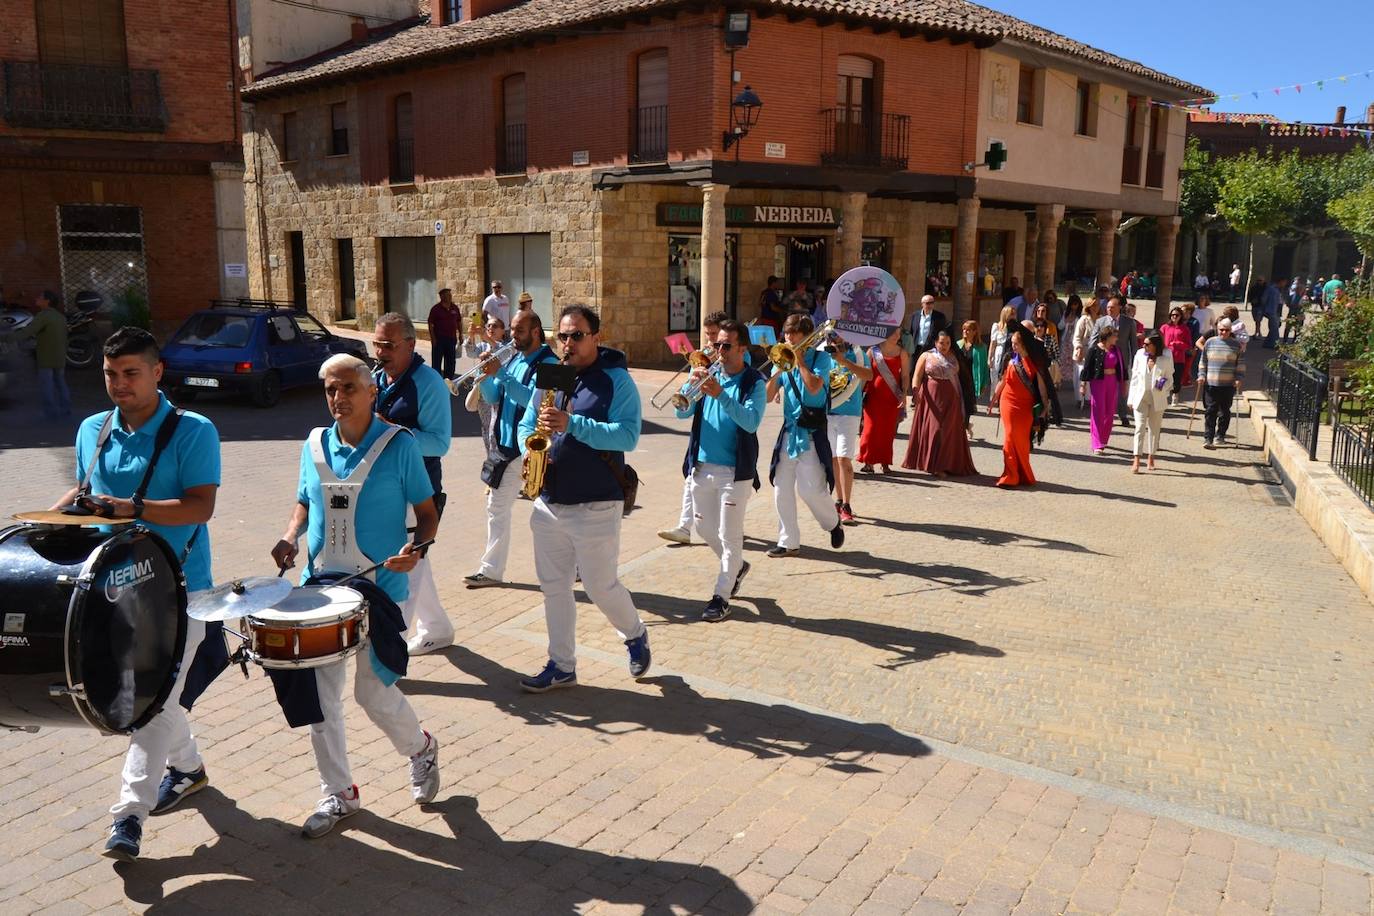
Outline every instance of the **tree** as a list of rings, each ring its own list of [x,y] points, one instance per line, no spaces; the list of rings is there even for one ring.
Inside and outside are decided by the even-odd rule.
[[[1366,260],[1374,256],[1374,180],[1360,188],[1349,192],[1331,201],[1327,206],[1327,210],[1340,226],[1353,237],[1358,248]]]
[[[1201,269],[1205,270],[1207,262],[1206,243],[1208,225],[1217,219],[1217,202],[1219,190],[1220,172],[1219,166],[1209,153],[1203,150],[1197,137],[1190,137],[1187,142],[1183,162],[1180,169],[1179,213],[1183,227],[1194,234],[1195,257]]]
[[[1291,160],[1276,160],[1252,150],[1245,155],[1219,160],[1220,181],[1218,190],[1217,211],[1235,230],[1248,235],[1248,260],[1245,288],[1249,289],[1253,278],[1254,256],[1254,235],[1271,233],[1286,222],[1300,199]]]

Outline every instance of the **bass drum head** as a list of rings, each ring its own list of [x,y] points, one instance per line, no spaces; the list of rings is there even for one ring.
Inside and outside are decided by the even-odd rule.
[[[87,568],[91,585],[73,596],[68,635],[69,673],[85,687],[84,711],[97,727],[113,732],[129,732],[147,723],[164,705],[175,683],[185,644],[187,595],[181,568],[169,546],[160,536],[141,528],[117,534],[92,553]]]

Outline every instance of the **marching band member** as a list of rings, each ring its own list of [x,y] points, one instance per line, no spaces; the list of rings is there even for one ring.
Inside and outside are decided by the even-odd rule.
[[[452,425],[451,396],[441,376],[416,352],[416,333],[411,319],[395,312],[382,315],[376,322],[373,341],[377,364],[372,374],[377,391],[376,412],[381,419],[412,430],[429,476],[436,510],[441,517],[446,499],[442,489],[441,457],[449,450]],[[424,654],[453,644],[453,627],[440,601],[428,560],[421,558],[411,574],[409,596],[401,609],[409,626],[412,620],[416,631],[407,646],[412,655]]]
[[[157,387],[163,373],[157,341],[145,330],[127,327],[113,333],[103,348],[105,385],[115,409],[87,417],[78,430],[75,447],[78,484],[53,509],[79,501],[86,508],[118,518],[135,518],[164,538],[180,558],[188,590],[194,592],[212,587],[208,522],[213,514],[220,477],[220,439],[212,422],[199,414],[176,410]],[[119,799],[110,810],[114,820],[103,855],[130,863],[139,856],[143,822],[151,815],[165,812],[209,783],[186,713],[198,695],[228,662],[220,625],[188,619],[184,653],[169,701],[147,724],[133,732],[123,766]]]
[[[464,578],[467,589],[501,585],[504,581],[510,546],[512,508],[522,485],[518,464],[513,470],[510,464],[521,455],[517,432],[534,392],[534,377],[537,364],[559,361],[549,346],[545,345],[542,323],[537,313],[531,309],[518,311],[512,321],[512,332],[517,354],[503,366],[491,359],[485,367],[486,375],[478,387],[483,403],[490,405],[495,415],[491,428],[491,446],[482,468],[482,479],[488,486],[486,502],[487,522],[487,543],[478,571]]]
[[[687,545],[691,543],[691,531],[694,523],[690,475],[684,480],[680,518],[677,527],[658,531],[658,536],[671,542]],[[703,322],[702,351],[712,345],[718,334],[721,323],[728,318],[725,312],[719,311],[707,315]],[[691,383],[689,378],[678,391],[682,393]]]
[[[294,567],[301,532],[308,532],[305,580],[324,573],[354,573],[386,558],[384,567],[376,571],[369,634],[355,657],[354,698],[402,756],[408,758],[412,796],[418,805],[432,801],[439,791],[438,742],[422,728],[412,707],[396,683],[406,668],[401,639],[405,627],[398,608],[379,607],[387,597],[398,606],[408,598],[409,575],[422,556],[412,545],[433,538],[439,521],[432,486],[415,435],[372,414],[377,388],[366,364],[350,354],[338,354],[326,360],[319,371],[334,426],[314,430],[302,449],[296,504],[284,534],[270,552],[279,569]],[[271,672],[280,700],[286,695],[299,704],[294,710],[283,698],[291,725],[308,724],[323,796],[301,830],[307,838],[321,837],[362,807],[348,764],[342,698],[349,662],[345,659],[302,671]],[[313,675],[313,696],[297,682],[289,690],[277,675]],[[406,506],[413,508],[416,520],[415,542],[407,541]]]
[[[864,385],[873,378],[874,372],[862,347],[856,347],[836,335],[834,340],[824,348],[839,367],[849,374],[849,383],[840,393],[832,390],[827,419],[827,434],[833,457],[835,489],[835,506],[843,525],[857,525],[850,503],[854,482],[854,458],[859,454],[860,432]]]
[[[617,570],[624,500],[629,482],[623,456],[636,448],[642,427],[639,394],[626,368],[624,353],[599,346],[600,316],[586,305],[569,305],[561,311],[557,336],[563,348],[563,362],[576,370],[574,393],[554,396],[545,407],[546,392],[535,390],[520,424],[518,438],[523,452],[537,427],[551,438],[548,471],[531,517],[536,572],[543,595],[549,642],[549,661],[541,672],[521,681],[523,690],[536,693],[575,685],[576,609],[573,587],[578,572],[587,594],[619,632],[628,649],[630,674],[637,679],[647,674],[651,661],[647,632],[628,590],[619,582]]]
[[[831,547],[837,549],[844,543],[845,535],[839,516],[828,495],[834,487],[832,455],[826,429],[826,410],[829,375],[835,365],[830,355],[818,350],[810,349],[798,353],[795,367],[775,373],[768,381],[767,394],[770,401],[782,398],[784,422],[775,445],[770,468],[770,482],[774,487],[775,508],[779,517],[778,543],[766,553],[770,558],[796,556],[801,551],[796,498],[800,495],[821,527],[830,532]],[[786,342],[795,349],[814,331],[810,315],[794,313],[785,320],[783,329]]]
[[[709,369],[697,368],[692,373],[693,383],[700,386],[703,397],[676,411],[679,419],[693,418],[684,464],[697,530],[720,562],[712,597],[701,618],[712,623],[724,620],[730,613],[729,599],[737,594],[750,568],[743,555],[744,519],[751,491],[760,488],[757,466],[759,447],[757,432],[765,410],[767,383],[761,374],[747,364],[749,336],[744,324],[729,319],[721,320],[714,342],[718,362]]]

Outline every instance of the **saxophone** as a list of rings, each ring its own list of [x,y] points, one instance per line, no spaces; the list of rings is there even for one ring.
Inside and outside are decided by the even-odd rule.
[[[549,462],[549,450],[551,446],[550,429],[539,419],[534,430],[525,440],[526,455],[522,471],[523,487],[523,494],[530,499],[538,498],[542,490]],[[554,406],[554,390],[546,390],[541,400],[540,411]]]

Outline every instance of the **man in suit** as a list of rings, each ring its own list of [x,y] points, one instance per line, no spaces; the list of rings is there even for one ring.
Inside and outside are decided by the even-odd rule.
[[[948,320],[944,313],[934,308],[935,298],[929,294],[921,298],[921,308],[909,319],[908,331],[910,346],[907,348],[912,357],[910,366],[914,367],[918,356],[933,348],[938,334],[948,326]]]
[[[1099,318],[1094,326],[1089,346],[1095,346],[1102,329],[1106,327],[1114,327],[1118,332],[1117,345],[1121,351],[1126,372],[1133,364],[1134,354],[1137,349],[1141,325],[1125,312],[1126,299],[1123,295],[1117,294],[1112,296],[1108,303],[1107,314]],[[1127,406],[1125,386],[1119,385],[1118,416],[1124,426],[1132,426],[1132,420]]]

